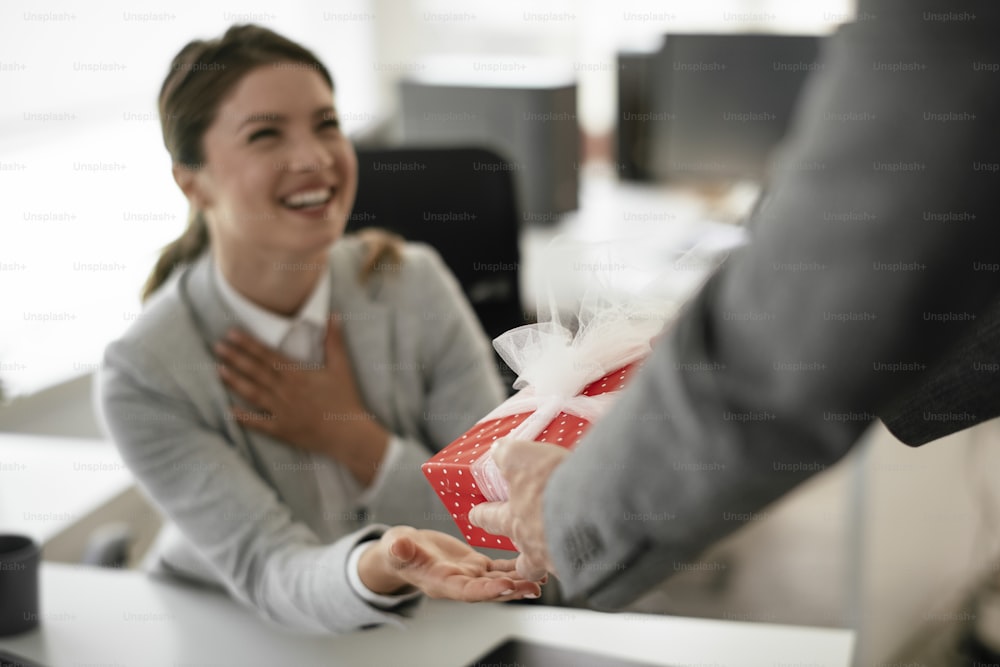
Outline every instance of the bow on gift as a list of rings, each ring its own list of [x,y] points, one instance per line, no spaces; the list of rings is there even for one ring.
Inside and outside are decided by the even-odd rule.
[[[562,412],[593,422],[607,411],[619,392],[614,391],[594,396],[581,395],[588,384],[649,354],[651,341],[661,330],[668,314],[661,309],[642,308],[637,305],[612,305],[605,302],[581,309],[575,334],[557,320],[522,326],[509,331],[494,339],[494,346],[506,364],[519,375],[513,386],[518,392],[482,419],[480,423],[512,415],[531,412],[530,416],[508,434],[505,438],[533,440]],[[489,501],[505,501],[508,497],[506,482],[488,451],[472,464],[472,473],[478,487]]]

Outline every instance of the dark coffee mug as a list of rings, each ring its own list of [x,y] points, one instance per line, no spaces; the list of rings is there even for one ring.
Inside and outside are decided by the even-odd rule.
[[[25,535],[0,535],[0,637],[24,632],[37,627],[39,620],[39,567],[41,551],[37,543]]]

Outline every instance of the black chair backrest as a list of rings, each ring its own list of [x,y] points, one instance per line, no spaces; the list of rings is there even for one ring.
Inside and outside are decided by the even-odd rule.
[[[421,241],[434,247],[457,278],[487,334],[492,338],[525,322],[519,291],[519,219],[510,164],[493,152],[477,148],[358,148],[359,178],[358,193],[347,231],[373,226],[396,232],[408,240]]]

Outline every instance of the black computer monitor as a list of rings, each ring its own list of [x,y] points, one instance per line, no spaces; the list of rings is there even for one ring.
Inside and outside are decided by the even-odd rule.
[[[635,69],[631,77],[623,76],[620,83],[633,89],[619,93],[619,98],[645,108],[620,109],[619,158],[623,164],[622,172],[640,179],[671,181],[721,182],[763,178],[773,150],[785,134],[807,77],[821,68],[819,58],[822,36],[763,34],[667,34],[660,49],[641,61],[632,56],[620,56],[620,63]]]

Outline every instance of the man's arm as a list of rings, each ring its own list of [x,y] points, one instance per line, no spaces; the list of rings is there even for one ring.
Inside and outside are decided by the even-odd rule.
[[[894,436],[909,445],[918,446],[994,418],[1000,414],[1000,300],[996,300],[991,308],[976,316],[971,329],[937,366],[912,386],[908,387],[878,414]]]
[[[899,26],[890,15],[849,28],[833,40],[823,73],[812,83],[791,142],[778,168],[773,196],[757,215],[753,244],[729,260],[685,312],[613,410],[554,472],[544,494],[544,525],[553,562],[568,597],[584,596],[599,606],[618,606],[633,600],[784,492],[842,457],[877,413],[889,409],[894,398],[935,371],[943,356],[971,332],[997,293],[997,275],[982,269],[1000,255],[1000,206],[995,197],[1000,152],[993,78],[983,78],[973,64],[1000,61],[982,26]]]

